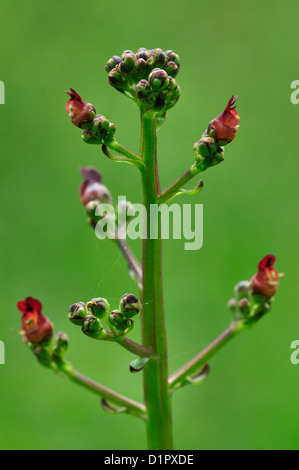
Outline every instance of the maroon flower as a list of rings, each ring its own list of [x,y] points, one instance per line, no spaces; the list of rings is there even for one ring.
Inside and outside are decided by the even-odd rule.
[[[252,290],[254,294],[264,295],[265,297],[270,298],[276,293],[278,287],[279,281],[279,274],[273,267],[276,259],[274,255],[268,255],[261,260],[258,266],[258,273],[253,276],[251,280]]]
[[[32,343],[40,344],[52,336],[53,332],[52,324],[49,319],[42,314],[42,304],[38,300],[31,297],[27,297],[24,301],[19,301],[17,305],[22,314],[22,331],[26,339]]]
[[[79,190],[81,201],[85,207],[90,201],[96,200],[100,202],[111,202],[111,196],[109,190],[101,183],[102,177],[98,170],[92,167],[87,167],[85,168],[80,168],[80,171],[85,180],[81,185]]]
[[[219,146],[223,146],[231,142],[235,138],[239,125],[240,117],[235,109],[234,105],[238,96],[232,96],[227,105],[224,111],[219,115],[212,121],[208,124],[208,133],[213,129],[215,133],[215,141]]]
[[[96,111],[93,105],[82,100],[78,93],[74,89],[70,88],[71,92],[65,92],[71,97],[68,101],[65,108],[69,115],[73,124],[80,128],[89,128],[88,124],[91,123],[96,115]]]

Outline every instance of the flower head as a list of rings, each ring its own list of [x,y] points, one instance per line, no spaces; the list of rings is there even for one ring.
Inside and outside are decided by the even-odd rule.
[[[109,190],[101,183],[102,179],[101,175],[96,168],[92,167],[87,167],[85,168],[81,167],[80,171],[85,180],[81,185],[79,191],[81,200],[84,206],[85,206],[91,201],[107,202],[111,202],[111,196]]]
[[[279,281],[279,273],[273,267],[276,259],[274,255],[268,255],[259,262],[258,268],[258,273],[253,276],[251,280],[252,290],[254,294],[264,295],[265,297],[270,298],[276,293],[278,287]]]
[[[235,137],[239,126],[240,117],[235,109],[235,104],[237,97],[233,95],[229,101],[224,111],[208,124],[208,135],[213,131],[214,135],[217,145],[222,146],[226,145],[232,141]]]
[[[42,305],[38,300],[31,297],[27,297],[24,301],[19,301],[17,305],[18,308],[22,314],[22,332],[27,340],[31,342],[31,343],[40,344],[52,336],[53,332],[52,324],[49,319],[42,314]]]
[[[70,88],[71,92],[66,92],[70,97],[67,103],[65,108],[69,115],[73,124],[80,128],[85,128],[85,129],[90,127],[93,120],[96,115],[96,111],[93,105],[82,100],[78,93],[74,89]]]

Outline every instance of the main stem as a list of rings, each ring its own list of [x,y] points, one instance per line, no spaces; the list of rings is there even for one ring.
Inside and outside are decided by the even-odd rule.
[[[142,177],[144,200],[144,205],[147,211],[146,218],[147,222],[146,231],[147,236],[143,241],[143,309],[142,322],[143,342],[144,346],[150,347],[153,352],[152,358],[147,363],[144,370],[144,394],[148,417],[147,422],[147,430],[148,446],[150,450],[169,450],[173,449],[172,436],[172,425],[171,400],[168,386],[167,351],[163,303],[161,256],[161,245],[160,222],[158,224],[157,238],[151,237],[151,213],[150,208],[152,204],[156,204],[160,191],[156,159],[156,120],[153,114],[146,113],[141,115],[141,155],[145,165],[142,171]]]

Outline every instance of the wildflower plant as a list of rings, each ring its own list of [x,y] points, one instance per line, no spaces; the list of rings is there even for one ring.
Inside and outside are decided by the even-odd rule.
[[[51,322],[42,313],[42,304],[31,296],[17,304],[22,314],[22,334],[25,342],[32,350],[41,364],[101,396],[103,408],[110,413],[128,413],[145,421],[149,449],[169,450],[173,448],[172,409],[172,395],[178,389],[187,385],[202,383],[208,376],[210,359],[237,334],[253,326],[270,310],[278,285],[280,276],[274,267],[275,257],[268,254],[258,265],[258,272],[248,281],[242,281],[235,286],[234,297],[228,301],[228,307],[232,313],[232,320],[228,328],[205,349],[173,373],[168,372],[166,333],[163,301],[161,219],[158,224],[156,237],[151,237],[151,205],[166,203],[181,194],[198,194],[202,189],[204,183],[200,180],[193,189],[185,189],[185,185],[197,175],[224,161],[224,147],[236,139],[240,118],[236,110],[236,97],[232,96],[223,112],[209,122],[201,137],[193,146],[194,158],[186,172],[166,189],[161,190],[157,164],[157,131],[166,120],[167,113],[179,100],[181,91],[176,79],[180,69],[180,58],[175,52],[158,49],[149,50],[142,48],[135,53],[126,49],[121,56],[114,56],[106,63],[109,84],[136,104],[141,118],[140,150],[137,155],[121,145],[116,138],[116,127],[109,119],[98,113],[93,105],[84,101],[74,89],[70,90],[66,109],[73,124],[82,129],[82,139],[87,143],[100,146],[104,154],[114,162],[129,163],[140,172],[143,195],[143,203],[146,209],[145,236],[143,240],[142,262],[139,261],[118,231],[111,240],[118,245],[127,262],[130,275],[138,285],[139,297],[131,293],[120,292],[119,305],[113,306],[103,297],[72,303],[68,315],[69,320],[91,339],[116,343],[133,354],[130,371],[135,373],[142,371],[144,387],[144,403],[139,403],[94,381],[78,372],[65,357],[68,344],[68,337],[60,331],[54,338]],[[86,212],[89,224],[94,228],[102,220],[109,219],[110,215],[99,213],[98,208],[112,201],[111,191],[103,184],[101,174],[94,167],[82,167],[81,172],[84,180],[80,187],[80,198]],[[136,322],[141,323],[142,339],[139,345],[130,339],[130,333]],[[129,201],[117,207],[116,218],[120,221],[130,205]]]

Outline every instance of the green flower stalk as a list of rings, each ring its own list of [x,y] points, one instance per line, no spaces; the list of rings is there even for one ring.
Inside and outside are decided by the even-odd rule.
[[[41,303],[30,296],[17,304],[22,314],[22,334],[27,345],[33,352],[41,364],[102,397],[102,407],[109,413],[128,413],[145,421],[149,449],[173,450],[172,396],[175,390],[193,384],[202,384],[208,377],[210,370],[208,362],[237,334],[252,327],[271,310],[274,295],[277,291],[280,274],[274,269],[275,256],[267,255],[258,265],[258,272],[248,281],[239,281],[234,290],[234,296],[227,304],[233,318],[227,329],[202,351],[176,371],[169,375],[163,292],[161,220],[158,220],[157,237],[151,237],[151,205],[166,203],[181,194],[197,195],[203,189],[203,180],[199,181],[193,189],[186,189],[185,185],[199,174],[224,161],[224,148],[236,138],[240,119],[236,109],[236,97],[232,96],[223,112],[210,121],[202,136],[193,146],[194,158],[190,144],[190,160],[186,172],[165,189],[161,189],[157,163],[157,129],[166,121],[167,113],[179,100],[181,93],[177,78],[180,68],[180,56],[171,50],[139,48],[136,52],[127,49],[120,55],[114,55],[107,62],[105,67],[110,85],[137,105],[140,115],[140,149],[138,155],[123,146],[116,139],[116,126],[107,118],[97,112],[92,104],[83,101],[76,91],[67,92],[70,97],[66,108],[72,123],[81,129],[84,142],[99,145],[104,155],[114,162],[129,164],[136,167],[140,174],[146,218],[146,231],[142,247],[141,263],[117,230],[111,242],[117,244],[127,263],[129,272],[139,288],[139,296],[129,292],[121,296],[120,301],[111,306],[107,299],[100,297],[74,303],[69,309],[68,318],[73,325],[80,327],[84,335],[91,339],[119,345],[135,356],[128,367],[131,372],[143,374],[144,403],[139,403],[94,381],[78,372],[65,358],[69,343],[68,337],[60,331],[54,339],[52,324],[41,312]],[[84,167],[80,170],[84,179],[79,192],[90,225],[94,228],[100,219],[97,209],[103,204],[114,202],[110,191],[102,182],[102,176],[96,168]],[[117,206],[115,218],[119,223],[130,206],[130,202]],[[141,326],[141,342],[134,343],[129,336],[135,324]]]

